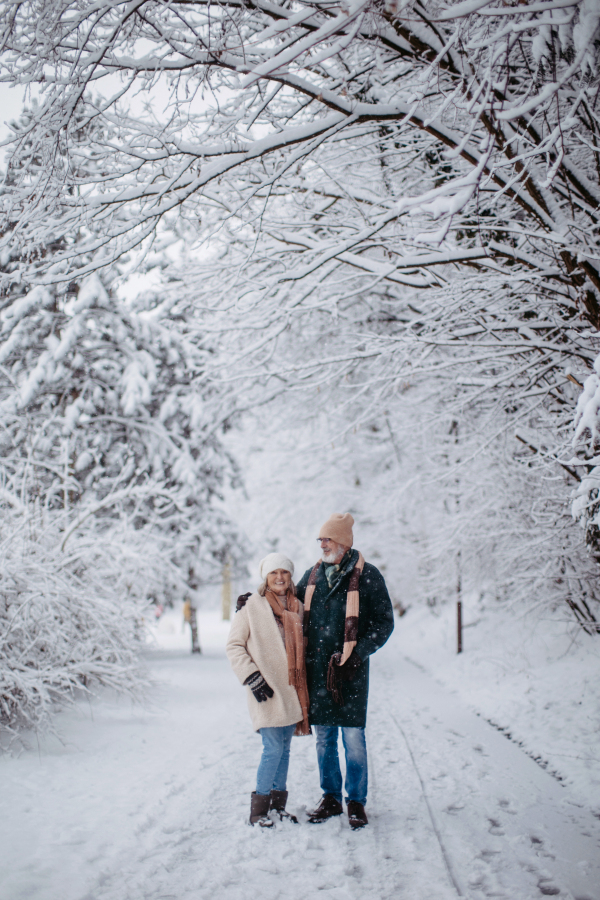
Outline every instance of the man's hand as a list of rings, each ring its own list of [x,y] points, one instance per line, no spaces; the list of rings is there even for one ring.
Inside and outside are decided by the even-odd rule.
[[[259,703],[265,701],[269,698],[273,697],[274,693],[272,689],[265,680],[260,672],[261,671],[256,671],[245,680],[244,684],[249,686],[255,698]]]
[[[358,670],[362,664],[362,660],[356,652],[356,650],[353,650],[349,658],[343,665],[338,667],[334,670],[336,677],[339,681],[352,681],[355,677]]]
[[[247,592],[246,594],[240,595],[237,599],[235,612],[237,613],[239,611],[244,607],[248,599],[251,595],[251,592]]]

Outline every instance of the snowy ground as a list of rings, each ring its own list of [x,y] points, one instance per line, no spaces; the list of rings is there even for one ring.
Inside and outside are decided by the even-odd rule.
[[[64,744],[47,740],[42,747],[0,759],[2,790],[0,805],[0,895],[2,900],[239,900],[250,897],[302,899],[317,894],[325,900],[352,900],[365,897],[446,900],[457,897],[532,900],[545,896],[600,900],[600,822],[581,800],[581,780],[564,785],[474,712],[477,696],[460,692],[451,678],[467,680],[469,666],[440,684],[443,645],[437,660],[423,635],[424,621],[406,616],[385,648],[374,658],[368,735],[371,779],[369,803],[370,828],[352,833],[343,819],[311,827],[303,815],[319,798],[313,738],[294,738],[289,784],[291,809],[299,815],[301,825],[279,825],[270,833],[245,825],[261,740],[250,731],[244,693],[230,671],[223,649],[227,628],[213,612],[199,617],[204,655],[192,657],[177,614],[168,614],[160,624],[159,645],[148,654],[157,685],[151,710],[132,709],[128,703],[104,696],[58,716]],[[436,676],[421,668],[421,659]]]
[[[454,690],[467,706],[495,725],[558,778],[576,800],[589,806],[600,820],[600,688],[598,677],[600,642],[597,636],[586,635],[569,616],[567,608],[555,612],[511,610],[502,605],[495,611],[481,607],[476,598],[464,598],[464,654],[456,655],[455,607],[450,603],[433,615],[426,609],[412,609],[404,621],[406,655],[424,666],[444,688]]]

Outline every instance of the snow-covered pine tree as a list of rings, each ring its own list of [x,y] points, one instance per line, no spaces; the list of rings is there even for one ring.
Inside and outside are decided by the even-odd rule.
[[[148,597],[164,600],[183,597],[191,569],[195,579],[214,578],[224,554],[242,549],[233,528],[213,504],[224,480],[235,472],[217,437],[225,415],[226,399],[205,379],[209,351],[189,342],[181,327],[183,316],[125,302],[108,289],[99,273],[86,278],[77,293],[58,294],[45,286],[9,295],[4,302],[0,348],[0,408],[3,425],[0,448],[3,584],[0,616],[6,621],[1,651],[3,721],[42,724],[52,700],[71,691],[81,678],[130,689],[140,682],[135,670],[135,644],[144,638],[140,620]],[[69,658],[61,659],[63,644],[72,647]],[[16,565],[25,555],[27,566]]]

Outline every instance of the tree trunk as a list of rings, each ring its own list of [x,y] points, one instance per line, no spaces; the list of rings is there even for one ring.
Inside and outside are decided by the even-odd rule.
[[[201,653],[201,648],[199,642],[196,608],[192,606],[190,608],[190,616],[189,621],[191,629],[192,641],[192,654],[197,653]]]

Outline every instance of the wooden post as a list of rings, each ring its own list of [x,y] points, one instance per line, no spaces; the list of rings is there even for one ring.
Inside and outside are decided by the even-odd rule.
[[[230,620],[231,608],[231,570],[230,563],[226,562],[223,567],[222,574],[222,616],[223,620]]]
[[[457,652],[459,655],[462,651],[462,603],[459,599],[457,602]]]
[[[201,648],[199,642],[196,607],[190,605],[190,623],[192,639],[192,653],[201,653]]]
[[[63,488],[63,505],[68,521],[69,503],[69,493],[68,489],[69,483],[69,438],[67,435],[65,446],[65,460],[64,465]]]

